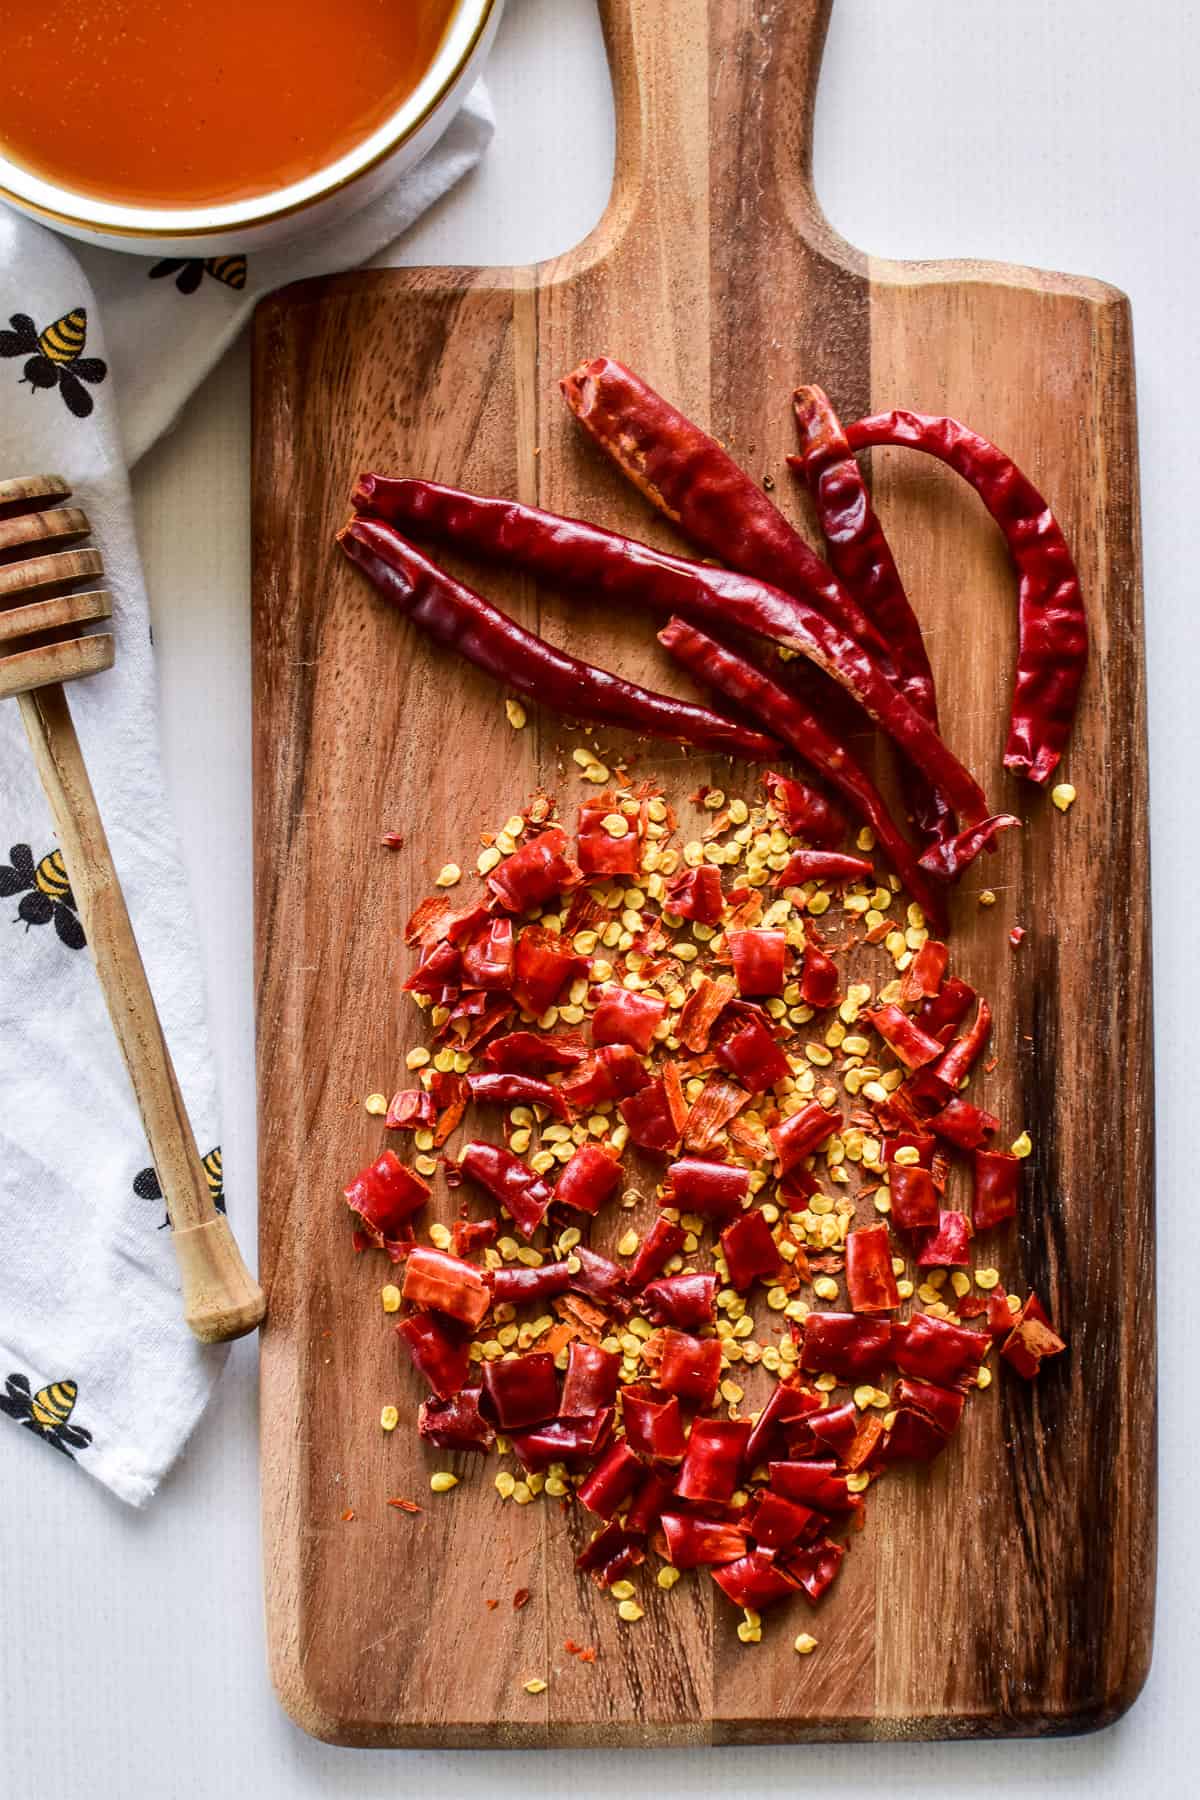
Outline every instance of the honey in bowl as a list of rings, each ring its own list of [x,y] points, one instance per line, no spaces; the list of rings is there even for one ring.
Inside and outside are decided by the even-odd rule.
[[[0,152],[41,178],[80,194],[141,207],[216,206],[274,192],[331,165],[389,119],[430,68],[457,0],[79,0],[70,8],[67,44],[47,29],[47,14],[35,5],[11,8],[0,54]]]

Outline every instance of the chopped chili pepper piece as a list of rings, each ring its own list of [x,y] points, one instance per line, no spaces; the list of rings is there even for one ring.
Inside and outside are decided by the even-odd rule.
[[[768,997],[781,995],[785,985],[785,970],[787,958],[787,938],[783,930],[746,929],[726,932],[726,938],[739,993],[745,997]]]
[[[900,997],[903,1004],[910,1005],[937,994],[945,978],[949,960],[949,950],[946,944],[935,939],[928,939],[916,952],[910,965],[904,972],[901,980]]]
[[[865,1019],[874,1028],[897,1057],[910,1069],[918,1069],[947,1055],[939,1042],[922,1031],[897,1005],[887,1004],[865,1013]]]
[[[749,1095],[733,1082],[716,1075],[709,1077],[688,1116],[684,1131],[684,1148],[693,1152],[703,1152],[714,1145],[725,1128],[748,1103]]]
[[[415,1306],[440,1312],[473,1327],[481,1322],[491,1303],[491,1291],[478,1270],[468,1263],[435,1249],[419,1246],[411,1251],[405,1262],[402,1296]]]
[[[757,1008],[745,1003],[727,1006],[712,1048],[716,1060],[740,1081],[751,1094],[762,1093],[791,1076],[791,1065]]]
[[[361,1219],[362,1229],[375,1245],[394,1238],[407,1222],[430,1199],[430,1187],[420,1176],[402,1164],[391,1149],[387,1149],[375,1162],[359,1172],[343,1191],[346,1204]]]
[[[843,1114],[830,1112],[813,1100],[769,1131],[769,1136],[779,1159],[780,1173],[785,1175],[812,1154],[839,1130],[843,1123]]]
[[[420,1406],[418,1417],[418,1430],[420,1437],[443,1449],[490,1451],[495,1442],[495,1430],[480,1410],[482,1391],[478,1386],[463,1389],[452,1398],[444,1401],[429,1399]]]
[[[1052,1327],[1037,1297],[1031,1294],[1013,1321],[1013,1328],[1002,1344],[999,1352],[1025,1379],[1032,1380],[1039,1374],[1042,1361],[1065,1351],[1066,1343]]]
[[[478,934],[467,943],[462,952],[463,985],[470,988],[508,991],[512,986],[514,951],[513,921],[508,917],[491,919]]]
[[[385,1119],[385,1128],[396,1130],[413,1130],[432,1127],[436,1121],[437,1107],[432,1095],[421,1088],[398,1090],[390,1102]]]
[[[625,1515],[625,1526],[628,1531],[641,1535],[648,1534],[660,1517],[663,1509],[673,1497],[673,1488],[671,1480],[651,1472],[636,1492]]]
[[[810,940],[804,950],[801,969],[800,990],[802,1002],[819,1010],[826,1009],[835,1003],[839,990],[839,975],[836,963],[814,942]]]
[[[553,1298],[568,1291],[572,1283],[572,1273],[566,1261],[555,1263],[545,1263],[538,1267],[520,1266],[496,1269],[490,1276],[495,1303],[530,1304]]]
[[[540,926],[530,925],[523,930],[516,944],[512,992],[519,1005],[537,1018],[559,999],[565,987],[587,974],[588,960],[564,948],[561,938]]]
[[[1013,462],[992,444],[953,419],[897,410],[862,420],[847,427],[846,436],[853,450],[883,445],[909,446],[936,456],[974,486],[1004,535],[1019,577],[1019,643],[1009,735],[1004,757],[1005,767],[1045,785],[1059,761],[1071,730],[1087,658],[1088,632],[1077,570],[1058,522],[1040,494]]]
[[[566,717],[630,729],[646,735],[691,744],[714,753],[767,761],[778,756],[776,741],[701,707],[648,690],[578,659],[541,639],[430,561],[386,523],[356,516],[336,535],[344,552],[360,567],[384,598],[441,644],[457,652],[519,694],[549,706]],[[532,902],[523,898],[512,910],[522,910]]]
[[[455,989],[461,981],[463,970],[462,953],[455,945],[443,940],[422,953],[421,962],[403,983],[405,991],[425,993],[438,998],[446,991]]]
[[[649,1084],[651,1078],[637,1053],[628,1045],[606,1045],[597,1049],[564,1078],[561,1087],[565,1097],[576,1110],[583,1111],[609,1101],[633,1094]]]
[[[648,1053],[652,1047],[656,1029],[666,1014],[666,1003],[661,997],[616,988],[605,991],[592,1014],[591,1023],[593,1044],[600,1045],[620,1043],[629,1045],[642,1054]]]
[[[769,1467],[770,1489],[784,1497],[826,1513],[857,1511],[861,1505],[860,1499],[849,1491],[845,1474],[837,1474],[835,1462],[823,1460],[770,1462]]]
[[[748,1292],[757,1278],[769,1279],[777,1276],[782,1266],[782,1259],[769,1225],[762,1212],[758,1210],[742,1214],[720,1234],[720,1242],[727,1266],[729,1283],[740,1293]]]
[[[834,848],[845,834],[845,821],[827,799],[809,786],[795,779],[773,771],[767,771],[763,778],[771,803],[779,814],[789,835],[804,837],[817,848]]]
[[[619,1102],[619,1111],[628,1128],[630,1139],[641,1148],[665,1154],[673,1150],[679,1144],[680,1130],[676,1123],[664,1079],[652,1080],[637,1092],[627,1096]]]
[[[408,1349],[414,1365],[424,1377],[438,1399],[448,1400],[464,1388],[470,1371],[469,1339],[453,1332],[431,1313],[418,1313],[396,1325],[396,1332]]]
[[[881,1419],[876,1414],[864,1413],[858,1419],[854,1441],[841,1459],[847,1472],[858,1472],[870,1463],[886,1433],[886,1429]]]
[[[620,1522],[614,1519],[605,1525],[576,1558],[576,1568],[589,1572],[598,1587],[605,1590],[631,1569],[644,1561],[645,1551],[639,1535],[632,1532]]]
[[[1020,1159],[1006,1151],[976,1150],[974,1154],[974,1178],[972,1222],[976,1232],[990,1229],[1014,1217],[1017,1211],[1021,1166]]]
[[[804,1418],[820,1409],[822,1402],[821,1395],[792,1381],[780,1380],[773,1389],[753,1426],[746,1452],[746,1468],[752,1468],[765,1460],[773,1439],[785,1425]]]
[[[750,1172],[737,1165],[694,1158],[684,1158],[669,1165],[668,1176],[673,1204],[683,1211],[715,1219],[729,1218],[738,1213],[749,1191]]]
[[[718,1284],[716,1274],[692,1272],[659,1278],[646,1286],[642,1294],[642,1301],[658,1319],[682,1331],[690,1331],[712,1323],[715,1316],[715,1298]]]
[[[951,976],[947,978],[936,995],[927,998],[922,1002],[915,1015],[918,1025],[931,1036],[937,1037],[942,1043],[947,1043],[968,1013],[976,996],[973,988],[960,978]]]
[[[745,1420],[722,1420],[697,1418],[692,1426],[683,1463],[676,1486],[676,1493],[683,1500],[728,1504],[736,1490],[745,1450],[751,1431],[750,1422]]]
[[[504,1073],[540,1074],[572,1070],[586,1059],[588,1051],[581,1037],[569,1034],[545,1034],[528,1031],[518,1031],[493,1040],[483,1051],[481,1059],[488,1067]]]
[[[1020,827],[1021,821],[1015,815],[997,814],[969,827],[952,837],[935,842],[920,858],[920,866],[934,876],[949,881],[956,881],[982,851],[992,851],[1000,833],[1013,827]]]
[[[600,1301],[611,1305],[615,1303],[623,1308],[627,1289],[624,1272],[611,1260],[581,1244],[572,1251],[572,1259],[579,1263],[579,1269],[573,1273],[571,1283],[573,1290],[589,1295]]]
[[[749,1519],[750,1531],[757,1547],[775,1551],[786,1549],[804,1538],[814,1536],[829,1523],[825,1516],[804,1505],[787,1499],[766,1489],[759,1489]]]
[[[454,1255],[465,1259],[473,1250],[492,1245],[497,1241],[500,1233],[499,1219],[487,1219],[473,1222],[460,1218],[454,1221],[452,1228],[452,1247]]]
[[[615,1404],[621,1360],[620,1353],[607,1351],[601,1347],[575,1341],[569,1347],[568,1362],[558,1414],[563,1419],[576,1419],[591,1416]]]
[[[725,695],[763,721],[770,719],[779,736],[835,788],[874,831],[880,845],[907,888],[939,930],[945,923],[945,901],[941,888],[921,869],[911,846],[891,816],[876,787],[846,747],[795,694],[767,676],[760,668],[681,620],[673,620],[657,635],[670,654],[707,686]]]
[[[992,1019],[991,1009],[986,999],[980,996],[976,1018],[969,1031],[954,1041],[937,1062],[934,1073],[945,1086],[948,1094],[952,1094],[962,1084],[982,1052],[990,1035]]]
[[[466,1078],[472,1100],[482,1103],[542,1105],[558,1119],[569,1119],[570,1113],[560,1089],[541,1079],[523,1075],[490,1071],[479,1074],[470,1074]]]
[[[716,1519],[707,1519],[691,1514],[664,1512],[660,1517],[670,1563],[683,1570],[732,1562],[748,1554],[749,1538],[746,1529],[738,1524]]]
[[[829,1589],[839,1572],[845,1553],[844,1546],[826,1538],[819,1544],[789,1552],[785,1570],[801,1587],[810,1601],[815,1604]]]
[[[938,1193],[931,1172],[923,1166],[891,1163],[889,1167],[889,1180],[891,1199],[890,1217],[897,1228],[907,1231],[936,1230],[940,1222],[940,1210]]]
[[[805,1421],[814,1440],[817,1456],[830,1452],[843,1464],[853,1446],[858,1432],[858,1409],[852,1400],[840,1406],[814,1412]]]
[[[464,1147],[459,1166],[464,1174],[486,1190],[508,1212],[521,1236],[532,1237],[542,1222],[554,1196],[547,1183],[518,1157],[503,1146],[475,1141]]]
[[[580,870],[585,877],[616,874],[635,875],[639,871],[641,854],[641,834],[634,821],[626,820],[628,828],[624,835],[615,837],[604,827],[603,820],[614,812],[617,800],[611,792],[585,801],[579,808],[577,832],[577,847]]]
[[[927,1314],[914,1314],[906,1324],[894,1327],[891,1359],[903,1375],[945,1387],[962,1386],[977,1373],[987,1347],[987,1340],[983,1335]]]
[[[545,1352],[532,1352],[522,1355],[483,1361],[481,1368],[484,1394],[502,1430],[532,1426],[555,1418],[559,1410],[559,1384],[553,1355]]]
[[[892,1328],[886,1320],[876,1320],[851,1313],[815,1312],[809,1314],[804,1323],[801,1368],[807,1372],[832,1374],[841,1382],[866,1382],[876,1378],[886,1363],[892,1360]]]
[[[937,1457],[945,1447],[948,1439],[938,1424],[924,1413],[907,1407],[896,1410],[891,1427],[877,1453],[877,1461],[885,1466],[902,1461],[930,1461]]]
[[[500,904],[512,913],[519,913],[556,897],[577,884],[580,872],[567,855],[567,833],[555,824],[534,837],[528,838],[489,875],[487,885]]]
[[[946,1267],[970,1267],[969,1241],[971,1233],[969,1221],[963,1213],[956,1211],[940,1211],[937,1230],[931,1233],[926,1243],[920,1250],[917,1260],[917,1268]]]
[[[886,1138],[883,1146],[884,1160],[889,1168],[889,1179],[893,1172],[892,1165],[896,1163],[897,1153],[903,1149],[915,1149],[918,1154],[918,1165],[899,1164],[898,1167],[919,1166],[927,1171],[932,1169],[936,1140],[934,1134],[917,1131],[902,1131]]]
[[[818,849],[801,849],[791,853],[788,862],[776,877],[776,885],[782,887],[799,886],[810,880],[840,881],[872,878],[874,874],[873,866],[870,861],[853,855]]]
[[[928,1117],[927,1124],[936,1134],[960,1148],[974,1150],[984,1146],[989,1136],[999,1129],[1000,1119],[955,1096],[941,1110]]]
[[[686,1235],[681,1226],[659,1213],[642,1239],[636,1257],[628,1269],[626,1278],[628,1286],[635,1291],[643,1288],[660,1273],[672,1256],[682,1249]]]
[[[625,1441],[615,1443],[577,1491],[580,1502],[595,1515],[610,1522],[625,1500],[629,1498],[645,1474],[644,1465]]]
[[[685,1048],[698,1055],[703,1054],[708,1048],[713,1028],[737,993],[736,981],[731,977],[722,975],[712,979],[704,976],[690,994],[681,1011],[675,1033]]]
[[[697,1339],[680,1332],[671,1331],[666,1334],[658,1376],[658,1385],[667,1393],[676,1395],[689,1405],[704,1409],[712,1404],[720,1377],[722,1351],[719,1339]]]
[[[760,1612],[777,1601],[795,1594],[799,1585],[773,1558],[773,1552],[756,1549],[734,1562],[711,1569],[712,1579],[735,1605]]]
[[[620,1159],[611,1151],[597,1144],[585,1143],[577,1148],[560,1175],[554,1191],[554,1198],[560,1203],[591,1216],[596,1216],[618,1187],[621,1177]]]
[[[664,1399],[645,1387],[631,1383],[622,1390],[622,1409],[627,1441],[633,1450],[651,1464],[672,1467],[681,1462],[687,1448],[678,1396],[671,1394]]]
[[[892,1265],[892,1248],[886,1224],[880,1223],[848,1232],[846,1239],[846,1283],[852,1309],[856,1314],[878,1314],[893,1310],[899,1306],[900,1298]]]
[[[423,900],[406,923],[404,935],[406,944],[420,944],[422,950],[428,950],[438,943],[448,940],[457,944],[472,936],[489,917],[486,907],[473,905],[465,909],[455,910],[445,895],[435,895]]]
[[[965,1404],[965,1396],[959,1388],[946,1388],[937,1384],[901,1377],[892,1391],[892,1405],[897,1408],[905,1408],[922,1413],[936,1425],[946,1438],[950,1437],[960,1424]]]
[[[710,925],[719,924],[726,913],[719,868],[705,862],[694,868],[685,868],[668,881],[666,892],[666,903],[670,911],[677,916]]]

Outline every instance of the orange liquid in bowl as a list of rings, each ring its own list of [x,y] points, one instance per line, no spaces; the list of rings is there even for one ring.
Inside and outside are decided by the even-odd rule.
[[[104,200],[146,206],[221,205],[275,191],[327,167],[384,123],[418,84],[434,58],[457,0],[78,0],[64,11],[33,4],[7,8],[0,54],[0,151],[44,179]]]

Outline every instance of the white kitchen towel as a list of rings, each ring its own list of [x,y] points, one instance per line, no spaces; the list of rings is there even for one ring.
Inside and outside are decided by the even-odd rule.
[[[114,668],[71,687],[71,708],[210,1185],[223,1206],[216,1083],[208,1045],[198,943],[160,766],[150,622],[132,520],[127,470],[166,428],[265,292],[296,278],[355,266],[383,248],[479,160],[493,131],[487,93],[478,86],[435,149],[383,197],[329,229],[269,253],[198,260],[141,259],[72,244],[0,205],[0,478],[52,471],[64,474],[89,517],[113,598]],[[0,1410],[135,1506],[147,1501],[193,1429],[223,1364],[225,1348],[199,1346],[184,1324],[169,1231],[137,1111],[79,923],[15,702],[0,702]]]

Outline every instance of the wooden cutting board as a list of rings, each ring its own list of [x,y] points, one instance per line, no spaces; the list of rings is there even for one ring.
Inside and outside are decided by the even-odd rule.
[[[1107,1723],[1136,1695],[1150,1660],[1155,1543],[1154,1243],[1145,718],[1132,349],[1127,301],[1099,282],[978,263],[880,263],[841,243],[818,212],[810,183],[811,114],[828,5],[809,0],[601,0],[618,107],[617,183],[606,217],[585,245],[540,268],[388,271],[305,283],[261,304],[255,342],[254,539],[255,810],[262,1269],[271,1304],[262,1352],[265,1543],[271,1666],[284,1705],[307,1730],[337,1742],[379,1745],[662,1744],[1063,1732]],[[1064,771],[1080,792],[1068,816],[999,767],[1015,641],[1014,587],[1002,544],[974,497],[928,458],[890,451],[872,459],[876,499],[927,630],[949,737],[995,802],[1026,820],[955,898],[954,965],[994,1000],[998,1064],[976,1096],[1035,1142],[1019,1236],[986,1256],[1048,1301],[1071,1346],[1035,1387],[1000,1377],[936,1467],[885,1482],[834,1593],[813,1617],[800,1602],[752,1648],[736,1640],[737,1617],[702,1576],[650,1596],[634,1628],[571,1567],[588,1527],[576,1510],[502,1503],[478,1467],[447,1500],[429,1494],[428,1473],[454,1459],[424,1452],[411,1425],[419,1394],[379,1305],[384,1259],[352,1254],[339,1188],[385,1141],[362,1096],[402,1084],[415,1011],[401,1003],[402,923],[444,860],[461,859],[542,783],[580,797],[565,752],[581,738],[548,715],[513,733],[496,687],[413,636],[332,547],[358,470],[412,471],[586,515],[670,544],[670,533],[590,449],[558,400],[558,376],[601,350],[626,360],[729,445],[799,521],[807,515],[783,461],[793,442],[788,397],[797,380],[821,381],[846,419],[895,404],[959,414],[1013,453],[1052,499],[1080,561],[1094,644],[1082,712]],[[478,583],[545,635],[653,685],[687,691],[656,649],[650,626],[483,571]],[[755,776],[651,752],[676,796],[708,778],[747,793]],[[795,1656],[791,1636],[808,1627],[820,1640],[815,1656]],[[598,1648],[591,1666],[563,1653],[566,1637]],[[386,1400],[405,1416],[391,1437],[377,1427]],[[403,853],[379,848],[383,828],[404,831]],[[423,1502],[417,1517],[386,1506],[395,1494]]]

